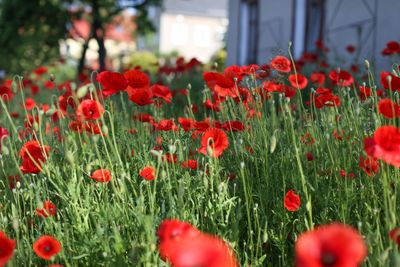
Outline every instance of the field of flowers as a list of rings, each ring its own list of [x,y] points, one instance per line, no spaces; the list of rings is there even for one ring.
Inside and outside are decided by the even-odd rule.
[[[400,223],[398,217],[400,209],[400,139],[399,116],[400,68],[395,64],[392,70],[375,70],[367,60],[364,66],[338,66],[328,63],[326,56],[327,49],[319,42],[320,52],[306,55],[295,62],[290,55],[277,55],[264,65],[231,66],[221,70],[207,67],[194,59],[186,62],[180,57],[172,66],[161,66],[154,76],[137,67],[118,72],[89,73],[76,81],[61,79],[52,69],[62,67],[62,61],[47,67],[41,66],[24,77],[14,76],[0,85],[0,199],[0,266],[160,266],[193,267],[277,266],[318,267],[400,266]],[[389,42],[383,54],[400,56],[400,43]],[[348,47],[348,53],[354,53],[354,47]]]

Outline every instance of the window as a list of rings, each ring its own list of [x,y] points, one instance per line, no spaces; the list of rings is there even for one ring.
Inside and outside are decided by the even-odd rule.
[[[316,50],[315,42],[318,40],[322,40],[323,35],[324,11],[324,6],[325,0],[307,0],[306,20],[306,24],[305,43],[305,52],[311,52]]]
[[[239,64],[246,64],[257,63],[258,51],[258,34],[259,26],[258,28],[259,20],[259,7],[258,0],[242,0],[240,4],[240,11],[241,9],[240,18],[240,36]]]

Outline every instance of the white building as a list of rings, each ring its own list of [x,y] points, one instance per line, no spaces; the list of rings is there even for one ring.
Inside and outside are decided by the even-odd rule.
[[[353,45],[358,48],[353,56],[361,62],[365,59],[376,62],[377,69],[387,68],[390,61],[379,54],[388,40],[400,40],[400,32],[398,28],[400,24],[400,0],[229,0],[229,23],[227,43],[228,55],[227,65],[235,64],[266,63],[274,56],[282,53],[287,54],[288,44],[292,40],[295,57],[299,57],[303,51],[309,52],[315,50],[315,41],[321,39],[333,50],[329,53],[335,58],[339,55],[349,56],[345,52],[346,46]]]
[[[153,17],[159,33],[158,40],[160,53],[178,52],[181,55],[188,59],[194,57],[202,61],[206,62],[220,49],[224,47],[225,43],[224,37],[226,33],[228,22],[228,0],[164,0],[162,9],[157,12],[149,9],[149,14]],[[152,13],[159,13],[158,15]]]

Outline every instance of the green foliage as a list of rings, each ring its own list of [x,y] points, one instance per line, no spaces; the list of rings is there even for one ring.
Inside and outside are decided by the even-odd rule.
[[[29,71],[38,66],[51,59],[57,58],[59,54],[58,49],[58,43],[60,39],[64,37],[67,30],[68,14],[65,9],[64,4],[71,1],[51,0],[34,0],[30,1],[4,0],[0,2],[0,69],[4,69],[10,72],[22,74],[22,71]]]
[[[94,12],[99,17],[87,16],[84,17],[90,21],[97,19],[101,26],[108,22],[116,15],[121,12],[121,8],[116,0],[6,0],[2,0],[0,4],[0,69],[5,69],[8,73],[23,74],[23,70],[27,72],[43,64],[51,62],[59,58],[59,41],[67,37],[68,29],[71,24],[71,19],[75,18],[79,18],[83,16],[85,7],[91,7],[98,6],[98,12]],[[137,34],[144,34],[155,31],[154,27],[148,18],[146,7],[149,5],[161,5],[162,0],[148,0],[142,5],[138,7],[138,16],[136,22],[138,27]],[[67,10],[72,4],[77,8],[77,12],[71,13]]]
[[[298,236],[314,226],[338,221],[351,225],[361,233],[368,247],[368,257],[363,266],[398,266],[399,249],[388,237],[389,231],[399,224],[398,217],[400,210],[400,170],[381,161],[381,171],[373,177],[367,176],[358,165],[360,155],[364,155],[363,140],[382,125],[399,123],[380,116],[376,110],[378,100],[373,76],[369,71],[367,84],[375,93],[362,102],[350,88],[333,88],[342,101],[340,107],[305,108],[301,93],[289,100],[278,93],[273,93],[265,103],[256,92],[256,82],[252,76],[246,78],[244,82],[254,97],[253,104],[260,116],[249,117],[246,107],[229,98],[221,104],[219,113],[202,108],[203,99],[211,95],[201,82],[201,72],[194,71],[181,76],[167,77],[164,81],[176,90],[192,82],[188,96],[177,95],[170,105],[139,107],[128,101],[125,95],[117,95],[103,101],[107,111],[98,123],[102,123],[101,131],[107,135],[93,135],[73,131],[69,128],[70,118],[63,118],[58,122],[52,122],[50,113],[39,112],[35,109],[27,112],[40,118],[34,129],[39,141],[53,148],[41,174],[35,175],[20,173],[18,152],[30,136],[19,138],[19,130],[23,129],[24,117],[12,120],[7,111],[16,111],[24,97],[31,96],[26,90],[19,90],[13,103],[0,114],[0,125],[10,130],[11,136],[3,141],[3,154],[0,158],[0,189],[2,193],[0,208],[0,228],[18,243],[11,265],[20,266],[36,266],[45,264],[32,252],[32,243],[39,235],[50,234],[62,242],[63,250],[53,261],[68,266],[168,266],[158,256],[156,230],[162,219],[176,218],[190,222],[203,231],[218,235],[231,245],[243,266],[288,267],[294,264],[294,244]],[[190,104],[197,104],[200,110],[198,120],[207,117],[220,121],[239,120],[247,124],[244,132],[228,131],[229,147],[220,158],[211,158],[200,154],[190,155],[201,146],[190,131],[154,131],[152,125],[132,120],[132,114],[150,112],[156,121],[183,116],[193,118]],[[47,198],[57,205],[57,216],[43,219],[36,217],[35,209]],[[300,210],[290,213],[282,207],[285,194],[290,189],[295,190],[301,199]],[[113,174],[109,184],[96,183],[89,175],[98,168],[108,168]],[[147,164],[156,167],[158,175],[154,181],[145,181],[137,174]],[[181,168],[181,161],[197,159],[200,167],[197,171]],[[13,190],[9,190],[8,175],[21,174],[20,184]],[[58,140],[55,134],[46,133],[46,124],[59,127],[62,139]],[[162,160],[167,153],[176,153],[176,164]],[[162,137],[162,153],[152,149],[159,145],[156,137]],[[97,98],[93,84],[89,84],[90,97]],[[398,102],[400,95],[391,93],[387,96]],[[305,155],[309,152],[313,152],[314,160],[310,162]],[[305,142],[304,138],[308,133],[314,142]],[[226,179],[230,174],[236,174],[233,180]]]

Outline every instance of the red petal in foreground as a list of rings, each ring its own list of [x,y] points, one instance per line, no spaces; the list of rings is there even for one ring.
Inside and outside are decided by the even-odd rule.
[[[8,238],[4,232],[0,231],[0,266],[5,266],[10,259],[12,258],[16,244],[17,243],[13,240]]]
[[[333,224],[321,226],[313,230],[303,233],[298,239],[295,244],[296,260],[296,267],[313,267],[338,266],[355,267],[360,265],[367,255],[367,248],[364,241],[359,233],[354,229],[346,225],[338,223],[333,223]]]
[[[368,155],[374,158],[382,160],[389,164],[399,168],[400,166],[400,130],[394,126],[382,126],[375,131],[373,138],[364,138],[364,149]]]
[[[160,242],[159,247],[160,256],[174,267],[192,267],[196,266],[219,267],[239,267],[238,263],[232,250],[222,239],[208,234],[202,233],[190,224],[176,220],[166,220],[159,226],[158,234]]]

